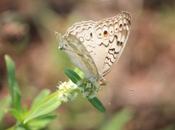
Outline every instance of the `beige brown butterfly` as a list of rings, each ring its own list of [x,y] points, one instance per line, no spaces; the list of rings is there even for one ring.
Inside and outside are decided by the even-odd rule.
[[[95,80],[99,80],[99,79],[104,77],[110,70],[112,65],[117,61],[122,53],[125,46],[126,45],[130,30],[131,22],[131,17],[129,13],[125,12],[121,12],[115,16],[98,21],[86,21],[78,22],[69,27],[67,31],[63,36],[59,35],[59,48],[65,51],[69,56],[75,65],[81,69],[85,74],[87,78]]]

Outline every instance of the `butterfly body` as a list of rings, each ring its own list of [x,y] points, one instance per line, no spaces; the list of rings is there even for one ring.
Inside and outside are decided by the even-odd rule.
[[[130,26],[131,21],[129,20],[131,19],[129,14],[125,12],[121,12],[121,13],[113,17],[98,21],[85,21],[76,23],[71,26],[64,35],[62,39],[63,43],[62,41],[62,45],[66,45],[66,47],[63,47],[64,49],[70,57],[74,57],[73,61],[74,61],[77,66],[83,70],[88,73],[88,77],[97,77],[97,78],[105,76],[109,71],[114,62],[118,60],[126,44],[126,42],[128,38]],[[70,41],[70,39],[72,40],[74,41]],[[88,64],[86,63],[84,62],[88,62]],[[75,60],[78,59],[80,60]]]

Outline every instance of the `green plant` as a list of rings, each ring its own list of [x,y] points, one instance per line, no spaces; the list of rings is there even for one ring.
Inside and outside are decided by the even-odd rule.
[[[21,94],[18,83],[17,83],[15,75],[15,65],[12,59],[7,55],[6,54],[5,59],[7,69],[8,81],[8,86],[10,95],[10,99],[7,104],[6,107],[10,105],[9,109],[7,109],[16,120],[16,124],[7,130],[37,130],[43,128],[57,116],[53,113],[62,103],[72,100],[77,97],[78,94],[81,94],[88,99],[89,102],[96,108],[100,111],[104,113],[105,109],[100,101],[96,96],[97,91],[98,89],[98,85],[89,81],[89,80],[85,79],[82,72],[81,71],[76,69],[74,70],[69,69],[65,69],[65,73],[68,77],[70,80],[66,82],[61,83],[58,87],[57,91],[51,93],[49,90],[45,90],[41,91],[39,95],[36,97],[32,103],[30,108],[27,109],[21,105]],[[0,114],[1,119],[5,113],[6,112],[2,112]]]

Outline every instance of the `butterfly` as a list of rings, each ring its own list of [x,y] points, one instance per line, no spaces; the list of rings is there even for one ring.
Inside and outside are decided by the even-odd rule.
[[[119,58],[122,53],[125,46],[126,45],[130,30],[131,22],[131,17],[129,13],[125,12],[122,12],[116,15],[116,16],[97,21],[91,21],[93,20],[78,22],[69,27],[66,32],[63,36],[59,35],[59,49],[60,49],[67,53],[70,58],[74,64],[82,70],[87,78],[93,80],[97,80],[97,81],[104,77],[110,71],[111,67]]]

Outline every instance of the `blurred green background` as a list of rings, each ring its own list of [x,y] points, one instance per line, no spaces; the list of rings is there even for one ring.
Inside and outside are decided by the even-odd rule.
[[[124,122],[123,130],[175,130],[175,28],[175,0],[83,0],[18,0],[14,1],[10,0],[1,0],[0,3],[0,100],[8,94],[6,76],[6,70],[4,60],[4,55],[9,54],[14,60],[16,64],[17,78],[21,87],[23,100],[26,107],[30,105],[32,99],[44,88],[48,88],[54,91],[59,81],[66,80],[63,70],[66,67],[70,66],[70,62],[66,55],[58,50],[58,44],[56,40],[55,31],[64,33],[69,26],[78,21],[87,20],[99,20],[106,17],[110,17],[115,15],[121,11],[128,11],[132,16],[132,25],[128,43],[118,63],[113,66],[111,73],[108,74],[106,78],[108,82],[107,86],[103,87],[99,93],[99,97],[107,109],[106,113],[100,113],[91,106],[85,99],[79,98],[72,102],[63,105],[58,111],[58,118],[53,121],[46,129],[51,130],[121,130],[120,125]],[[8,127],[14,124],[14,119],[7,115],[0,125],[1,130],[1,125]],[[0,107],[3,107],[1,102]]]

